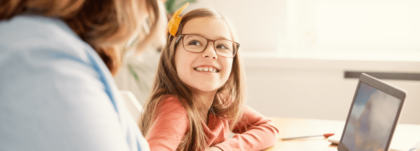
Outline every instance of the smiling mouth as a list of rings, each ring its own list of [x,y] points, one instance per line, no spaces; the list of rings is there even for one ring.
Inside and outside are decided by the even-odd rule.
[[[196,70],[194,71],[203,72],[212,73],[216,73],[220,72],[220,70],[216,68],[210,67],[197,67],[192,69]]]

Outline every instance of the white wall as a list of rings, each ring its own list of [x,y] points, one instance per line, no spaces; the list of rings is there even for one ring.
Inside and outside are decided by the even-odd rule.
[[[275,51],[278,47],[278,42],[281,40],[279,35],[284,35],[285,24],[282,20],[286,19],[285,6],[286,8],[286,0],[198,0],[198,2],[192,3],[185,9],[184,13],[197,8],[211,8],[227,16],[233,24],[235,28],[241,44],[241,50],[250,51],[258,50],[258,52],[265,51]]]
[[[420,62],[401,62],[379,61],[366,61],[332,60],[298,59],[264,58],[246,57],[244,61],[246,65],[247,87],[248,104],[260,112],[267,116],[307,118],[342,120],[346,119],[357,85],[358,79],[344,79],[344,70],[356,71],[382,71],[387,72],[391,71],[400,72],[420,72]],[[408,91],[400,122],[403,123],[420,124],[420,81],[386,80],[384,81]]]

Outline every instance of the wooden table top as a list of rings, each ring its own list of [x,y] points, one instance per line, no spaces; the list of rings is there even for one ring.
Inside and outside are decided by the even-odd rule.
[[[283,140],[280,138],[287,137],[292,137],[314,135],[321,135],[327,133],[334,133],[339,136],[343,132],[345,121],[329,120],[308,119],[294,118],[289,118],[269,117],[280,132],[278,140],[275,145],[266,151],[280,151],[303,150],[317,150],[336,149],[338,145],[332,145],[326,138],[320,137],[290,140]],[[393,139],[391,144],[391,148],[404,148],[404,150],[407,150],[414,146],[416,143],[420,142],[420,125],[406,124],[398,124],[397,128],[395,131]]]

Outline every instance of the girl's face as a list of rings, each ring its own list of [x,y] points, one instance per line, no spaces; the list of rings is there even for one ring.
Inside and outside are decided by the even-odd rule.
[[[177,72],[180,79],[191,88],[195,91],[204,92],[215,92],[219,88],[225,84],[231,73],[233,58],[218,56],[215,50],[213,42],[209,42],[207,46],[203,52],[190,52],[184,49],[183,42],[184,38],[179,41],[175,49],[175,63]],[[229,29],[226,23],[220,18],[203,17],[201,18],[196,18],[189,21],[184,25],[182,34],[194,34],[212,40],[217,40],[221,39],[232,40]]]

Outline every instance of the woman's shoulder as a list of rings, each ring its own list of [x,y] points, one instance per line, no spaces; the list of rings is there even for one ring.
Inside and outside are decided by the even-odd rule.
[[[11,53],[23,53],[27,54],[51,52],[55,54],[59,53],[72,56],[74,57],[87,59],[85,49],[91,47],[79,38],[65,22],[57,18],[25,14],[27,15],[18,15],[8,20],[4,20],[0,21],[0,47],[4,51],[8,51]]]

